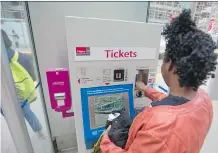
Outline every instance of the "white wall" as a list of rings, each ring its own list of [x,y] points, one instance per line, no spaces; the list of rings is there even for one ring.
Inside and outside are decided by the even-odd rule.
[[[75,135],[74,120],[70,118],[65,119],[61,118],[61,114],[53,111],[50,107],[50,103],[48,91],[47,87],[46,74],[46,70],[49,68],[68,67],[68,59],[66,39],[65,30],[65,16],[76,16],[91,17],[113,19],[135,21],[139,21],[146,22],[147,6],[147,2],[28,2],[33,32],[36,49],[37,57],[39,65],[42,82],[44,93],[52,134],[53,137],[58,137],[57,140],[59,149],[62,149],[72,147],[77,145],[71,143],[75,141]]]

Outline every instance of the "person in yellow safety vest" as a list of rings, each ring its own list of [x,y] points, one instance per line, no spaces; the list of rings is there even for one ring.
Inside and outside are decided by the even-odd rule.
[[[10,64],[10,66],[18,96],[20,104],[21,103],[25,102],[23,101],[28,98],[28,102],[24,107],[22,110],[25,118],[33,130],[39,137],[40,138],[45,138],[45,136],[41,126],[40,122],[35,114],[31,109],[30,107],[30,103],[34,102],[37,98],[37,93],[35,90],[35,85],[34,81],[36,81],[36,76],[34,70],[33,64],[31,58],[33,58],[29,55],[15,51],[11,48],[12,44],[12,43],[8,36],[4,30],[0,30],[4,41]]]

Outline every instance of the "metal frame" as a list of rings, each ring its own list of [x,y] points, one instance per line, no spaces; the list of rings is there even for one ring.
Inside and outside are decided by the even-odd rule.
[[[50,128],[48,113],[46,107],[44,94],[43,89],[39,67],[38,61],[37,58],[36,49],[34,40],[33,31],[31,23],[31,18],[30,16],[28,2],[24,2],[24,16],[25,16],[24,20],[26,21],[27,25],[27,31],[29,38],[30,43],[30,47],[32,50],[32,52],[35,63],[37,74],[36,72],[38,80],[41,82],[41,88],[37,89],[39,90],[41,94],[40,95],[42,102],[42,106],[43,112],[45,116],[46,126],[48,128],[48,132],[51,143],[52,144],[53,152],[58,152],[56,145],[56,140],[53,140],[51,132],[51,126]]]
[[[4,116],[8,125],[13,140],[18,153],[34,153],[30,138],[27,129],[24,118],[18,99],[12,75],[6,50],[5,45],[1,35],[1,53],[2,57],[1,62],[1,70],[2,84],[1,82],[2,88],[2,107],[4,112]]]
[[[39,66],[37,58],[36,49],[34,41],[33,32],[31,24],[31,20],[29,11],[28,2],[25,2],[25,7],[24,11],[25,15],[25,19],[28,26],[27,27],[28,30],[27,30],[29,37],[30,42],[30,46],[32,50],[33,56],[35,63],[37,72],[37,76],[40,82],[42,82],[41,80],[40,69],[39,71]],[[44,94],[42,86],[40,87],[42,88],[39,88],[41,95],[40,93],[41,99],[42,101],[43,99],[43,104],[42,102],[43,107],[43,111],[45,115],[45,117],[49,131],[50,138],[52,139],[51,134],[51,129],[50,127],[48,115],[46,107]],[[54,146],[53,147],[54,149]]]

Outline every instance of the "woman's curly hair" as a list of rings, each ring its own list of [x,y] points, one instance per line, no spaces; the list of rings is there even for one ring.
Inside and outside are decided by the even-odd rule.
[[[210,77],[215,77],[214,73],[212,72],[216,70],[217,56],[214,51],[216,47],[210,35],[204,32],[197,28],[195,22],[191,18],[191,10],[184,9],[181,14],[164,27],[162,34],[165,38],[166,42],[165,58],[165,62],[168,62],[170,58],[175,66],[176,66],[176,70],[173,72],[179,76],[179,83],[181,87],[192,87],[195,91],[201,85],[206,83],[206,79]]]

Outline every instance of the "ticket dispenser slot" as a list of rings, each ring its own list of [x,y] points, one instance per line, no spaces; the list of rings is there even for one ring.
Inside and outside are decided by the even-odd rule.
[[[46,73],[48,85],[49,95],[50,96],[51,108],[55,110],[57,112],[61,112],[63,118],[74,116],[74,112],[69,112],[72,108],[71,97],[70,90],[70,86],[68,70],[66,69],[58,68],[60,69],[49,69]]]
[[[58,107],[66,105],[65,104],[65,100],[66,98],[65,93],[54,93],[55,101],[56,99]]]

